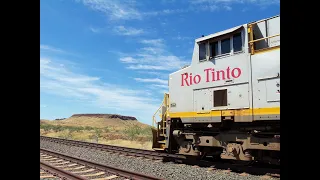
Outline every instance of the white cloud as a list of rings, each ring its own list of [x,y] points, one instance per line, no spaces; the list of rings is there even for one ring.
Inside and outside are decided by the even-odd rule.
[[[168,81],[166,80],[164,80],[156,78],[148,79],[138,78],[134,78],[135,80],[139,82],[154,83],[164,84],[168,84]]]
[[[118,34],[122,35],[131,36],[135,35],[139,35],[145,32],[141,29],[136,29],[131,27],[127,27],[127,28],[123,26],[117,26],[115,27],[114,27],[113,31]]]
[[[190,37],[188,37],[179,35],[177,36],[172,38],[172,39],[179,40],[188,40],[192,38]]]
[[[160,84],[151,84],[152,87],[161,88],[167,90],[168,89],[168,85]]]
[[[40,108],[46,108],[47,106],[48,105],[42,104],[40,104]]]
[[[225,9],[229,11],[233,10],[232,9],[232,7],[225,5],[227,6],[224,6]]]
[[[190,64],[190,62],[182,60],[182,59],[176,56],[172,55],[159,55],[147,54],[143,54],[142,53],[143,57],[135,57],[137,58],[129,57],[125,57],[122,59],[127,58],[127,59],[131,58],[135,60],[130,62],[125,62],[130,65],[127,66],[128,69],[141,70],[155,70],[172,71],[177,70],[187,64]]]
[[[123,57],[119,59],[121,60],[120,61],[124,63],[135,63],[138,61],[131,57]]]
[[[145,45],[145,47],[140,48],[136,53],[132,54],[126,54],[120,53],[120,62],[124,63],[127,69],[135,70],[139,73],[143,73],[150,76],[151,75],[156,76],[156,78],[152,77],[145,78],[145,74],[143,79],[139,77],[133,78],[137,81],[152,84],[147,87],[150,88],[163,88],[165,84],[167,86],[168,82],[168,78],[169,72],[175,71],[181,68],[186,65],[190,64],[190,62],[183,59],[174,55],[167,51],[163,39],[144,39],[139,42]]]
[[[157,11],[140,11],[135,7],[137,3],[136,2],[135,0],[74,0],[77,2],[81,2],[86,6],[96,11],[97,11],[101,12],[105,14],[112,20],[135,20],[133,19],[139,20],[143,19],[144,16],[149,16],[166,15],[175,13],[179,13],[188,12],[188,9],[165,9]],[[168,2],[161,2],[167,4],[171,1],[171,3],[175,1],[173,0],[165,0]]]
[[[147,39],[141,41],[141,43],[148,45],[155,46],[159,46],[157,47],[162,46],[165,45],[162,43],[164,43],[163,39],[148,39],[146,40]]]
[[[40,44],[40,50],[50,51],[53,52],[60,53],[64,53],[66,52],[62,50],[57,48],[52,47],[52,46]]]
[[[243,4],[247,4],[256,5],[264,7],[271,5],[280,4],[280,0],[188,0],[190,6],[182,9],[174,8],[176,9],[164,9],[156,11],[140,11],[136,6],[138,1],[134,0],[74,0],[77,2],[82,2],[86,6],[96,11],[102,12],[108,16],[112,20],[142,20],[144,17],[149,16],[167,15],[181,13],[186,13],[192,11],[211,11],[211,12],[219,10],[225,10],[229,11],[232,10],[232,5]],[[170,0],[164,0],[161,2],[166,4],[174,1]]]
[[[162,66],[147,65],[143,65],[140,64],[136,65],[130,65],[127,67],[128,69],[139,70],[167,70],[167,68]]]
[[[227,10],[231,10],[233,8],[229,5],[238,4],[249,4],[261,6],[267,6],[276,4],[280,4],[280,0],[191,0],[188,2],[193,5],[197,5],[198,7],[199,8],[203,10],[208,10],[213,11],[219,9],[221,7]]]
[[[159,106],[159,102],[151,96],[148,96],[148,92],[144,90],[123,87],[119,85],[102,82],[99,77],[96,77],[74,72],[66,66],[59,66],[61,64],[50,58],[44,58],[40,57],[40,91],[46,93],[57,95],[68,99],[79,100],[84,103],[93,105],[102,108],[108,109],[114,112],[116,111],[124,111],[124,109],[133,116],[141,117],[146,115],[151,117],[150,111],[151,112],[155,111]]]
[[[41,44],[40,45],[40,52],[43,53],[51,53],[58,54],[69,55],[73,56],[80,57],[79,55],[74,53],[68,52],[59,48],[54,47],[49,45]],[[72,62],[66,61],[67,63],[71,63]],[[64,65],[62,64],[61,64],[62,66]]]
[[[141,48],[142,51],[152,54],[160,54],[164,51],[163,50],[162,48],[152,47],[145,47]]]
[[[124,54],[124,55],[120,57],[120,61],[123,63],[127,64],[127,68],[129,69],[136,70],[148,70],[173,71],[178,69],[184,66],[185,65],[190,64],[190,62],[182,59],[181,58],[171,54],[171,53],[167,51],[163,39],[146,39],[139,41],[143,44],[147,46],[139,49],[136,53],[132,54]]]
[[[102,29],[100,28],[98,28],[90,27],[90,30],[94,33],[100,33]]]
[[[89,7],[94,10],[105,13],[110,19],[114,20],[123,19],[121,20],[137,19],[141,19],[141,14],[135,7],[135,2],[131,0],[75,0],[78,2],[82,2],[84,5]]]
[[[168,79],[169,75],[169,73],[166,73],[162,71],[149,71],[151,70],[147,71],[145,71],[139,70],[141,71],[136,71],[137,73],[144,74],[144,76],[142,77],[149,76],[153,77],[155,76],[162,79]]]

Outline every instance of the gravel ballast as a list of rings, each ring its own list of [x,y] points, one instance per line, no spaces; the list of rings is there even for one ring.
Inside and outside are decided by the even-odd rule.
[[[68,155],[85,159],[91,161],[127,170],[141,173],[169,180],[197,180],[201,179],[206,180],[230,180],[234,179],[241,180],[257,180],[262,178],[262,176],[259,176],[247,174],[246,176],[242,176],[238,173],[230,172],[224,172],[221,170],[209,170],[209,168],[193,167],[189,165],[181,165],[170,162],[165,163],[141,158],[122,156],[118,154],[114,154],[107,152],[83,147],[79,147],[75,146],[56,143],[43,140],[40,140],[40,148],[51,150],[59,153],[63,153]],[[277,178],[269,178],[272,180]]]

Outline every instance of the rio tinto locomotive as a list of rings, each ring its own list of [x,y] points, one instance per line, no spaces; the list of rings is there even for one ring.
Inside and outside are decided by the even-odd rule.
[[[169,93],[165,95],[163,103],[159,109],[161,119],[158,123],[154,115],[153,119],[156,128],[153,129],[153,150],[162,151],[190,156],[203,157],[210,156],[223,159],[236,160],[251,162],[256,161],[266,161],[270,163],[280,163],[280,15],[234,27],[224,31],[202,37],[195,40],[191,64],[169,75]]]

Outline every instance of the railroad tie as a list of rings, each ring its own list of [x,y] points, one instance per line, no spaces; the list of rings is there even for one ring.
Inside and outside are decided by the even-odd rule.
[[[63,162],[66,160],[61,159],[57,160],[49,163],[54,163]]]
[[[103,177],[105,178],[101,178],[91,179],[94,180],[109,180],[119,177],[116,175],[111,175],[113,176]]]
[[[39,155],[43,158],[51,158],[53,156],[47,155]]]
[[[40,176],[40,178],[57,178],[55,176],[51,175],[43,175],[45,176]]]
[[[102,171],[94,174],[90,174],[82,175],[84,177],[90,177],[97,176],[105,174],[106,173]]]
[[[77,166],[79,164],[69,164],[67,165],[63,165],[55,166],[58,168],[68,167]]]
[[[77,170],[85,168],[85,166],[78,166],[80,167],[74,167],[64,168],[62,169],[66,171],[73,170]]]
[[[50,159],[54,157],[51,156],[40,156],[41,159]]]
[[[58,158],[48,158],[50,159],[46,159],[44,160],[50,162],[51,161],[58,160]]]
[[[71,172],[75,174],[82,173],[91,172],[96,170],[94,169],[90,169],[82,171]]]
[[[57,165],[61,165],[71,163],[68,161],[65,161],[61,162],[56,162],[58,163],[54,162],[51,162],[52,164]]]

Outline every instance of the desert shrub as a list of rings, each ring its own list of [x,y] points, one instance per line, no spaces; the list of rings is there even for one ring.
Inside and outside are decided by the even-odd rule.
[[[140,133],[141,131],[141,127],[137,126],[131,126],[133,127],[129,127],[124,130],[124,133],[128,136],[130,140],[134,140]]]
[[[44,124],[40,124],[40,129],[44,129],[44,131],[54,130],[52,131],[57,132],[65,130],[68,130],[72,132],[79,132],[83,130],[88,130],[88,131],[97,129],[92,127],[86,126],[87,127],[77,126],[64,126],[58,125]]]
[[[61,131],[59,135],[58,136],[59,138],[68,139],[73,139],[73,137],[72,132],[68,129]]]
[[[126,134],[114,133],[104,133],[101,135],[103,139],[108,140],[125,139],[124,140],[128,139]]]
[[[40,129],[43,129],[44,131],[48,131],[52,129],[52,125],[46,124],[40,124]]]
[[[95,134],[97,137],[101,137],[102,130],[97,128],[95,130]]]
[[[85,129],[83,130],[88,130],[88,131],[92,130],[96,129],[95,128],[88,126],[87,126],[83,128]]]
[[[152,140],[152,134],[151,129],[150,127],[144,128],[139,127],[141,126],[133,125],[135,126],[128,127],[128,128],[124,130],[124,132],[129,138],[129,140],[134,140],[147,141]]]
[[[106,133],[110,132],[110,128],[108,127],[106,127],[103,129],[105,133]]]
[[[94,128],[94,132],[89,136],[90,139],[96,142],[99,142],[99,138],[103,137],[101,136],[102,132],[103,131],[99,128]]]

